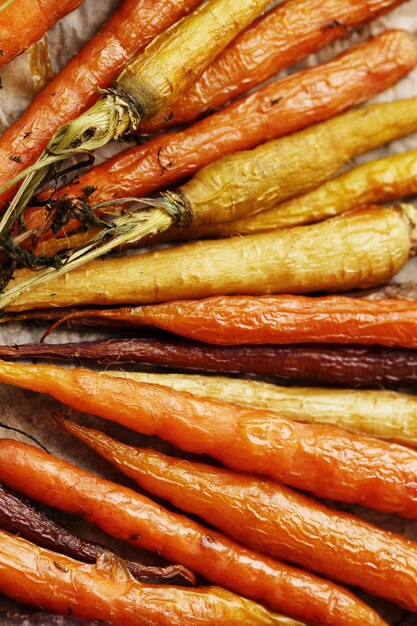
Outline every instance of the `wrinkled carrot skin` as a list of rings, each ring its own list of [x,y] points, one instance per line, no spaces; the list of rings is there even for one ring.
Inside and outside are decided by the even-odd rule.
[[[56,522],[27,501],[0,485],[0,528],[10,533],[18,534],[25,539],[34,543],[39,546],[87,563],[95,563],[105,552],[110,553],[109,549],[97,544],[90,543],[80,538]],[[192,572],[181,566],[156,567],[146,566],[136,562],[123,560],[124,565],[136,579],[140,580],[146,578],[165,580],[179,576],[195,585],[195,578]]]
[[[417,386],[417,351],[404,349],[393,349],[378,347],[349,346],[325,344],[297,344],[286,346],[256,345],[230,346],[215,346],[172,337],[159,339],[143,337],[130,339],[125,338],[63,344],[34,344],[15,346],[0,346],[0,358],[40,358],[69,360],[84,359],[106,364],[131,363],[169,368],[193,372],[249,373],[264,376],[272,376],[278,381],[306,382],[349,387],[394,387],[407,385],[413,387]],[[95,321],[106,323],[99,328],[121,328],[113,320],[88,318],[73,320],[82,326],[96,328]]]
[[[106,369],[106,374],[138,381],[167,386],[201,397],[208,397],[235,404],[273,411],[290,419],[300,422],[331,424],[350,431],[407,446],[417,448],[416,428],[417,424],[417,399],[413,395],[383,390],[331,389],[330,387],[280,386],[267,382],[245,378],[174,373],[123,371]]]
[[[88,565],[39,547],[22,539],[0,531],[0,581],[2,592],[16,600],[62,614],[73,614],[82,618],[110,621],[113,626],[145,626],[152,624],[163,626],[193,626],[199,622],[214,626],[221,621],[230,626],[247,622],[256,625],[286,624],[284,620],[258,605],[219,588],[209,587],[197,591],[178,587],[141,584],[131,578],[121,564],[111,556],[101,558],[96,565]],[[296,626],[292,620],[287,620],[288,626]]]
[[[196,173],[193,178],[169,194],[169,201],[180,207],[185,206],[193,215],[191,226],[201,227],[246,217],[272,208],[279,202],[312,189],[330,178],[352,158],[366,150],[362,129],[359,137],[355,137],[355,122],[356,116],[354,111],[353,118],[342,115],[288,137],[267,142],[250,151],[243,151],[226,156]],[[402,40],[407,50],[406,56],[412,55],[414,65],[417,60],[417,40],[404,31],[387,31],[360,49],[364,56],[376,54],[375,47],[381,51],[387,46],[388,53],[381,55],[387,59]],[[363,67],[364,58],[359,56],[357,61],[368,81],[372,71],[370,65]],[[349,129],[349,119],[353,125]],[[400,55],[394,54],[398,61]],[[352,70],[356,64],[352,61]]]
[[[240,294],[258,296],[268,293],[289,294],[344,291],[378,285],[390,280],[406,263],[415,252],[417,240],[417,209],[410,204],[392,208],[373,206],[312,225],[238,238],[197,242],[136,255],[92,261],[66,274],[51,278],[46,284],[34,285],[12,301],[7,307],[7,313],[37,309],[78,306],[141,305],[173,300],[206,298],[215,296]],[[20,289],[23,281],[35,278],[32,270],[16,270],[11,288]],[[123,313],[117,312],[116,318],[123,318]],[[9,287],[5,292],[5,300],[9,294]],[[129,317],[131,309],[124,313]]]
[[[127,61],[141,50],[159,33],[163,31],[199,4],[201,0],[124,0],[104,26],[33,101],[21,118],[6,130],[0,139],[0,185],[5,183],[34,162],[39,156],[56,130],[89,108],[99,98],[97,87],[107,87]],[[0,206],[13,196],[13,188],[0,197]],[[11,160],[11,156],[19,157],[19,162]]]
[[[130,61],[111,85],[110,92],[120,97],[130,108],[129,114],[136,117],[137,122],[151,118],[159,113],[165,106],[169,106],[179,98],[183,91],[193,84],[224,48],[259,16],[269,3],[269,0],[209,0],[203,3],[185,19],[178,22],[173,29],[169,29],[160,34],[141,54]],[[132,125],[132,131],[137,127]]]
[[[201,300],[183,300],[132,308],[92,310],[90,315],[129,323],[136,326],[151,326],[192,339],[217,345],[324,343],[331,343],[369,345],[373,344],[391,347],[417,348],[417,302],[387,299],[376,302],[363,299],[339,296],[315,297],[278,295],[254,297],[244,296],[218,296]],[[82,311],[79,316],[86,316],[88,312]]]
[[[94,476],[38,449],[15,441],[2,439],[0,443],[0,480],[19,491],[66,512],[79,515],[115,537],[182,563],[210,580],[246,597],[254,599],[272,608],[313,625],[335,624],[342,626],[367,624],[386,625],[375,613],[356,598],[335,584],[251,550],[214,530],[210,530],[180,514],[167,511],[147,498],[127,488]],[[32,477],[31,481],[27,480],[28,471]]]
[[[357,26],[402,4],[403,0],[377,0],[372,2],[352,0],[345,2],[338,0],[291,0],[278,6],[259,19],[231,43],[217,58],[194,85],[185,92],[175,103],[153,119],[140,126],[139,132],[150,132],[180,123],[192,121],[212,110],[217,108],[323,47],[346,35],[350,28]]]
[[[84,428],[66,420],[58,420],[63,427],[104,457],[148,492],[167,500],[183,511],[192,513],[245,545],[319,573],[327,578],[351,585],[358,586],[372,594],[382,597],[414,612],[417,607],[416,591],[417,583],[417,544],[380,529],[349,514],[337,512],[303,495],[270,481],[261,480],[203,464],[166,456],[150,449],[134,448],[120,443],[96,430]]]
[[[38,40],[59,20],[82,4],[83,0],[39,0],[14,0],[4,11],[0,12],[0,38],[1,44],[0,69]]]
[[[143,145],[125,151],[80,177],[79,184],[75,188],[70,185],[60,189],[59,195],[68,195],[74,199],[83,187],[96,187],[97,191],[91,196],[91,203],[133,195],[142,196],[182,180],[221,157],[238,151],[250,149],[268,140],[279,138],[336,115],[350,106],[363,102],[397,81],[411,70],[417,60],[415,41],[401,31],[391,31],[380,38],[375,38],[323,65],[303,71],[271,84],[225,109],[202,120],[183,132],[161,135]],[[411,100],[398,103],[389,107],[394,124],[387,118],[383,130],[374,130],[360,144],[360,153],[417,129],[417,117],[414,111],[415,103]],[[45,219],[45,208],[37,207],[26,211],[25,222],[28,229],[42,225]],[[78,224],[73,221],[65,229],[66,234],[71,233]],[[374,109],[374,115],[384,115],[385,106]],[[45,199],[49,194],[40,196]],[[47,254],[49,249],[41,252]]]
[[[0,362],[0,381],[34,391],[46,393],[77,410],[92,413],[146,435],[156,435],[185,451],[212,456],[231,469],[263,475],[295,488],[312,493],[320,497],[351,503],[357,503],[380,511],[396,513],[408,518],[417,518],[416,478],[417,472],[417,452],[408,448],[352,433],[330,425],[298,423],[270,411],[253,409],[206,398],[201,398],[163,386],[128,381],[85,369],[68,370],[50,365],[25,365]]]
[[[203,234],[213,237],[225,237],[237,234],[249,234],[313,223],[344,213],[357,207],[377,203],[391,202],[417,194],[417,149],[368,162],[350,170],[328,181],[306,194],[291,198],[266,211],[224,224],[216,224],[214,228]]]

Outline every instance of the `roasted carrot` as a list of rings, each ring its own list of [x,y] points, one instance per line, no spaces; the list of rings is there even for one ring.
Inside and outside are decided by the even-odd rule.
[[[376,391],[351,389],[347,390],[309,387],[280,387],[276,385],[258,381],[216,376],[208,376],[110,371],[106,370],[107,374],[132,380],[167,386],[199,396],[212,398],[245,406],[270,410],[293,420],[310,423],[329,423],[352,431],[401,444],[417,447],[417,399],[411,395],[381,390]]]
[[[0,358],[41,358],[70,360],[85,359],[107,364],[126,363],[142,364],[187,371],[234,373],[246,373],[272,377],[279,381],[305,382],[352,387],[392,387],[408,385],[415,388],[417,381],[417,350],[324,344],[299,344],[284,346],[260,345],[218,346],[191,341],[175,337],[152,338],[141,337],[131,339],[123,338],[63,344],[31,344],[0,347]],[[74,323],[95,327],[96,323],[104,323],[104,328],[113,327],[113,322],[107,318],[76,317]],[[38,312],[34,312],[29,318],[38,318]],[[60,315],[59,311],[50,310],[47,315],[53,312]]]
[[[338,296],[319,297],[291,296],[218,296],[201,300],[174,301],[134,308],[92,310],[88,313],[93,317],[107,317],[114,320],[120,319],[136,326],[151,326],[199,341],[220,345],[318,343],[341,343],[365,345],[378,345],[417,348],[417,302],[384,299],[376,302],[363,299]],[[87,311],[70,314],[70,319],[77,316],[86,317]]]
[[[82,115],[63,126],[55,133],[36,163],[0,187],[1,194],[23,179],[18,191],[6,210],[0,222],[0,236],[7,234],[33,195],[47,178],[57,176],[57,169],[69,157],[95,150],[109,142],[133,131],[142,120],[149,119],[178,98],[184,89],[190,85],[235,36],[251,23],[268,4],[268,0],[206,0],[192,13],[181,20],[150,43],[144,51],[128,63],[117,78],[102,94],[96,103]]]
[[[0,69],[38,40],[59,20],[82,4],[83,0],[48,0],[42,0],[35,2],[31,0],[13,0],[0,6],[0,38],[1,44]]]
[[[351,50],[329,63],[309,69],[268,85],[252,95],[201,121],[183,132],[160,136],[143,145],[129,150],[104,163],[80,178],[79,185],[63,187],[54,197],[62,197],[77,204],[81,189],[95,189],[88,201],[93,204],[116,199],[122,196],[143,195],[179,181],[222,156],[238,151],[253,148],[263,142],[289,134],[337,114],[356,103],[362,102],[400,77],[415,63],[415,42],[408,36],[394,31],[383,35]],[[317,127],[313,135],[323,133],[320,144],[324,153],[335,154],[334,134],[338,135],[339,147],[332,166],[334,173],[344,163],[360,153],[417,129],[416,100],[412,100],[381,105],[350,113],[322,127]],[[67,237],[79,224],[73,219],[64,230],[65,237],[51,243],[38,254],[50,254],[68,246],[79,247],[85,239],[86,235],[68,241]],[[35,227],[42,227],[48,214],[42,206],[26,212],[25,220],[28,231]],[[296,189],[306,184],[303,172],[292,172],[288,174]],[[303,135],[289,143],[286,139],[281,147],[288,157],[298,149],[290,150],[289,145],[304,143]],[[173,230],[171,238],[192,237],[193,228]],[[48,192],[40,197],[45,200],[51,196]],[[365,129],[363,115],[368,118]],[[313,134],[308,131],[306,140]]]
[[[202,519],[230,536],[255,549],[293,563],[345,584],[358,586],[372,594],[382,597],[414,612],[417,608],[416,592],[417,582],[417,545],[400,536],[380,529],[351,515],[333,510],[297,492],[274,483],[203,464],[166,456],[150,449],[134,448],[120,443],[96,430],[84,428],[67,420],[58,419],[62,426],[105,458],[150,493],[169,501],[181,510],[198,515]]]
[[[233,234],[248,234],[312,223],[346,212],[358,206],[371,204],[377,202],[386,202],[400,199],[417,193],[417,150],[414,150],[367,163],[353,169],[307,193],[278,204],[267,211],[223,224],[215,224],[194,234],[203,236],[226,237]]]
[[[16,600],[62,614],[71,614],[93,620],[105,620],[116,626],[143,626],[154,624],[163,626],[186,625],[192,626],[201,623],[215,626],[221,621],[230,626],[240,623],[259,625],[287,624],[295,626],[295,622],[279,616],[256,604],[217,587],[210,587],[197,590],[167,586],[141,584],[133,579],[123,565],[112,555],[102,555],[96,565],[88,565],[39,547],[27,541],[0,531],[0,581],[2,592]]]
[[[109,549],[103,546],[85,541],[57,523],[30,503],[0,484],[0,529],[20,536],[42,547],[88,563],[94,563],[106,553],[110,553]],[[148,578],[165,581],[176,577],[180,577],[192,584],[195,584],[195,576],[188,570],[182,566],[176,565],[164,567],[155,567],[143,565],[137,562],[123,560],[123,564],[136,579],[141,580]]]
[[[249,27],[226,48],[205,71],[199,80],[187,90],[173,105],[162,112],[152,120],[141,125],[139,132],[145,132],[193,120],[245,92],[312,53],[345,35],[350,28],[360,25],[378,15],[389,11],[401,4],[403,0],[378,0],[372,3],[353,0],[342,2],[331,0],[290,0],[280,4]]]
[[[251,151],[245,151],[224,157],[220,160],[202,169],[189,181],[175,191],[164,194],[161,202],[168,210],[174,207],[181,213],[192,213],[192,225],[197,227],[219,222],[227,222],[269,209],[279,202],[308,190],[327,180],[350,158],[357,153],[358,139],[347,138],[338,129],[345,118],[340,116],[315,127],[309,128],[293,136],[268,142]],[[343,128],[348,133],[349,123]],[[414,40],[415,51],[417,52],[417,45]],[[394,35],[390,31],[388,39]]]
[[[56,270],[50,268],[42,272],[18,271],[12,284],[0,297],[0,307],[12,311],[72,305],[144,304],[184,298],[201,298],[221,294],[306,293],[318,291],[336,291],[370,287],[387,281],[404,265],[414,251],[416,210],[413,206],[404,205],[397,209],[376,207],[337,217],[317,224],[228,240],[206,241],[130,257],[95,261],[65,276],[59,274],[43,284]]]
[[[199,4],[200,0],[179,0],[175,3],[162,0],[124,0],[103,27],[34,100],[20,119],[7,129],[0,138],[0,162],[1,184],[5,183],[29,166],[39,157],[55,131],[94,104],[99,96],[97,88],[107,88],[126,62],[145,47],[153,38]],[[12,189],[0,196],[2,205],[12,196]]]
[[[358,503],[377,510],[396,513],[409,518],[417,518],[417,503],[415,495],[417,468],[417,452],[401,446],[352,433],[330,425],[298,423],[271,411],[243,407],[207,398],[201,398],[163,386],[137,382],[83,369],[68,370],[50,365],[25,365],[0,362],[0,381],[34,391],[44,392],[78,410],[92,413],[147,435],[157,435],[183,450],[212,456],[230,468],[244,472],[264,475],[295,488],[310,492],[318,496],[349,503]]]
[[[110,534],[139,547],[151,550],[190,567],[208,579],[265,604],[270,607],[315,625],[337,624],[343,626],[384,623],[378,616],[355,597],[337,585],[247,548],[214,530],[210,530],[186,517],[166,510],[139,493],[97,477],[37,449],[15,441],[2,439],[0,443],[0,480],[21,492],[58,508],[84,517]],[[32,480],[27,480],[28,471]]]
[[[102,341],[80,342],[64,344],[37,344],[0,346],[0,358],[41,358],[70,360],[85,359],[107,364],[132,363],[200,372],[245,373],[273,377],[278,381],[306,382],[351,387],[392,387],[408,385],[415,388],[417,381],[417,350],[323,344],[299,344],[284,346],[260,345],[220,346],[205,344],[171,336],[158,338],[145,337],[108,339]],[[77,317],[72,322],[89,327],[98,324],[105,328],[119,327],[118,323],[107,318]],[[39,311],[29,315],[23,314],[22,319],[38,319]],[[48,320],[51,313],[62,315],[59,310],[45,313]],[[3,320],[13,321],[11,316]]]

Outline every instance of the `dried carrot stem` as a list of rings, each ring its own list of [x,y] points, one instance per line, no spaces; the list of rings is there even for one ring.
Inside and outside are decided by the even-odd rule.
[[[398,209],[374,207],[313,225],[228,240],[201,242],[130,257],[95,261],[65,276],[59,275],[43,286],[44,274],[24,270],[17,272],[11,287],[0,298],[0,308],[7,307],[7,311],[19,311],[39,308],[92,305],[144,304],[184,298],[203,298],[219,294],[307,293],[318,291],[336,291],[373,286],[387,281],[403,266],[414,251],[416,208],[405,205]],[[135,311],[129,310],[115,313],[116,319],[134,315]],[[194,337],[204,328],[194,328],[188,332]],[[137,318],[145,314],[137,312]],[[152,322],[149,316],[145,323]]]
[[[32,504],[0,485],[0,529],[15,534],[42,547],[88,563],[94,563],[106,553],[110,553],[109,549],[103,546],[85,541],[54,521]],[[195,577],[192,572],[179,565],[175,565],[164,567],[157,567],[147,566],[137,562],[123,560],[123,564],[132,575],[138,580],[153,578],[162,582],[179,576],[190,583],[195,585]]]
[[[351,387],[391,387],[408,385],[414,388],[417,384],[417,350],[323,344],[296,344],[285,346],[261,345],[219,346],[194,342],[173,336],[162,338],[136,337],[131,339],[123,338],[62,344],[36,344],[0,346],[0,358],[40,358],[69,360],[84,359],[107,364],[132,363],[200,372],[246,373],[272,377],[280,381],[304,382]],[[72,322],[77,325],[109,328],[120,327],[117,321],[106,318],[76,317]],[[17,317],[24,319],[44,319],[44,313],[35,312]],[[60,311],[51,310],[46,317],[50,319],[49,313],[61,316]],[[3,321],[14,321],[10,316]]]
[[[88,619],[108,620],[114,626],[144,626],[151,624],[166,626],[192,626],[201,622],[215,626],[221,621],[230,626],[240,622],[258,625],[286,624],[296,626],[294,621],[283,618],[252,602],[239,597],[221,588],[211,587],[195,590],[177,587],[141,584],[133,579],[123,565],[111,555],[103,555],[96,565],[91,566],[39,547],[27,541],[0,531],[0,581],[2,592],[16,600],[62,614],[72,614]]]
[[[276,385],[258,381],[216,376],[208,376],[112,371],[106,370],[106,374],[137,381],[166,386],[201,397],[206,397],[260,409],[270,410],[293,420],[309,423],[327,423],[359,433],[405,445],[417,447],[417,398],[411,395],[390,391],[350,390],[307,387],[280,387]]]
[[[400,536],[380,529],[351,515],[333,510],[297,492],[274,483],[203,464],[166,456],[151,449],[136,448],[122,444],[97,430],[85,428],[66,420],[58,419],[58,423],[109,461],[147,491],[170,502],[182,510],[196,515],[228,535],[255,549],[312,570],[328,578],[346,584],[358,586],[372,594],[382,597],[410,610],[417,610],[416,590],[417,584],[417,545]]]
[[[358,503],[377,510],[396,513],[408,518],[417,518],[416,482],[417,468],[417,452],[398,445],[359,435],[325,424],[307,424],[295,422],[274,412],[243,407],[207,398],[201,398],[163,386],[137,382],[83,369],[69,370],[49,365],[26,365],[0,362],[0,382],[48,394],[78,410],[91,413],[147,435],[157,435],[183,450],[212,456],[230,468],[244,472],[264,475],[295,488],[313,493],[318,496],[349,503]]]
[[[55,133],[36,163],[0,187],[0,193],[3,193],[20,181],[24,180],[0,221],[0,235],[8,234],[38,187],[69,157],[95,150],[109,142],[135,130],[140,122],[153,116],[176,99],[188,85],[192,84],[223,48],[240,32],[257,17],[267,4],[269,0],[206,0],[193,12],[158,37],[139,55],[128,63],[117,78],[90,109],[61,128]],[[183,215],[176,220],[181,225]]]
[[[0,38],[1,44],[0,69],[36,42],[59,20],[82,4],[83,0],[48,0],[39,0],[35,2],[31,0],[13,0],[6,8],[0,7]]]
[[[45,148],[55,131],[82,113],[96,102],[99,97],[97,88],[107,88],[128,60],[143,49],[155,36],[166,29],[198,5],[201,0],[178,0],[174,3],[163,0],[122,0],[120,5],[102,28],[31,103],[20,119],[8,128],[0,138],[0,159],[1,185],[17,175],[34,162]],[[13,189],[0,195],[0,207],[13,196]]]
[[[143,195],[179,181],[226,154],[255,147],[263,142],[289,134],[341,112],[349,106],[362,102],[401,77],[416,60],[416,45],[409,36],[394,30],[349,51],[329,63],[303,71],[268,85],[252,95],[201,121],[183,132],[159,136],[145,144],[122,153],[81,177],[76,188],[67,185],[56,196],[78,203],[77,188],[96,189],[89,198],[91,203],[115,200],[123,196]],[[353,112],[308,132],[304,142],[304,135],[283,141],[280,148],[287,157],[300,156],[300,145],[308,144],[312,151],[310,160],[317,159],[313,137],[320,136],[321,151],[320,162],[324,154],[334,155],[333,163],[315,171],[313,176],[326,177],[326,167],[334,173],[348,160],[372,148],[417,129],[416,99],[376,106]],[[68,236],[79,227],[79,223],[73,219],[65,228],[58,239],[41,244],[37,252],[42,255],[53,254],[62,248],[80,247],[91,238],[91,234],[75,235],[68,240]],[[43,206],[26,211],[25,220],[27,229],[42,227],[47,215]],[[318,180],[306,180],[302,169],[288,173],[295,189],[318,184]],[[194,230],[192,226],[188,229],[175,229],[167,235],[167,239],[192,238]],[[288,164],[279,158],[275,170],[282,166],[287,173]],[[220,217],[213,210],[213,219],[220,221]],[[334,139],[335,133],[338,138],[338,151]],[[45,201],[49,194],[40,196]],[[313,174],[310,164],[307,171]],[[50,230],[46,237],[53,236]]]
[[[310,54],[342,37],[352,28],[364,23],[382,13],[386,13],[402,3],[402,0],[377,0],[370,2],[351,0],[344,1],[334,0],[290,0],[279,5],[257,20],[230,44],[214,61],[197,81],[172,106],[167,108],[153,119],[140,126],[139,132],[147,132],[185,122],[189,122],[212,110],[261,83],[272,76],[296,63]]]
[[[364,164],[323,184],[313,191],[278,204],[274,207],[261,213],[222,224],[215,224],[194,234],[204,236],[225,237],[235,234],[250,234],[317,222],[348,211],[361,205],[398,200],[417,193],[417,149]]]
[[[26,495],[39,499],[44,503],[73,514],[81,515],[110,534],[132,544],[158,553],[171,560],[183,563],[208,579],[247,597],[256,599],[275,610],[282,611],[312,625],[358,626],[365,624],[386,626],[382,619],[355,597],[337,585],[247,548],[216,531],[205,527],[182,515],[168,511],[137,492],[97,477],[35,448],[12,440],[0,439],[0,480]],[[26,480],[29,472],[32,477],[31,481]]]

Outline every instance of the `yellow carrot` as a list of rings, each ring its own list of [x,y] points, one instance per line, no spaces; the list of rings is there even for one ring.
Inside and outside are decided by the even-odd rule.
[[[7,311],[15,311],[76,305],[141,304],[231,294],[259,295],[271,293],[306,293],[318,291],[337,291],[368,287],[385,282],[401,269],[414,251],[416,240],[417,209],[409,204],[398,208],[369,208],[313,225],[228,240],[206,241],[139,255],[92,262],[66,275],[53,278],[48,284],[43,284],[40,274],[24,270],[17,272],[11,288],[6,291],[0,299],[0,307],[11,304]],[[23,288],[27,291],[17,299],[13,299]]]
[[[224,237],[235,234],[251,234],[317,222],[350,210],[358,206],[401,199],[417,193],[417,149],[364,164],[327,182],[310,192],[277,204],[272,208],[261,213],[222,224],[216,224],[202,231],[202,235],[218,237]]]

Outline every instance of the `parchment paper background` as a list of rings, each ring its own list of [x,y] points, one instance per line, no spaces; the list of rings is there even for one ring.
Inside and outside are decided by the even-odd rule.
[[[96,455],[57,428],[50,416],[53,411],[69,414],[85,423],[95,425],[124,441],[140,445],[152,445],[161,450],[170,450],[169,446],[155,439],[145,438],[91,416],[79,415],[47,397],[0,384],[0,422],[15,426],[35,436],[53,453],[95,473],[130,486],[135,486]],[[53,54],[54,69],[59,70],[67,61],[100,27],[118,2],[117,0],[86,0],[82,6],[53,27],[48,35],[50,49]],[[24,53],[0,72],[3,88],[0,92],[0,132],[17,119],[34,96],[33,84],[28,69],[27,57]],[[378,32],[385,27],[405,28],[417,35],[417,0],[409,1],[389,15],[356,32],[349,40],[340,42],[311,57],[297,67],[312,65],[330,58],[348,47],[354,42],[365,39],[369,34]],[[117,547],[123,554],[142,559],[147,562],[159,562],[156,557],[147,553],[141,553],[113,540],[100,531],[81,522],[59,514],[61,518],[86,537]],[[21,343],[38,340],[44,328],[39,323],[21,325],[0,326],[0,343]],[[417,523],[407,522],[395,516],[382,515],[356,508],[358,514],[386,528],[394,530],[417,540]],[[406,617],[404,612],[388,604],[361,594],[366,601],[375,606],[392,625],[400,621],[408,626],[417,625],[417,615]],[[385,101],[417,95],[417,69],[412,74],[394,88],[379,96],[376,100]],[[409,149],[417,148],[417,134],[365,156],[361,160]],[[49,339],[53,342],[99,337],[99,334],[79,334],[61,329]],[[417,264],[412,260],[396,279],[411,280],[417,278]],[[123,143],[111,146],[98,154],[99,161],[127,146]],[[4,429],[0,429],[0,436],[15,436]],[[11,604],[0,597],[0,607]]]

